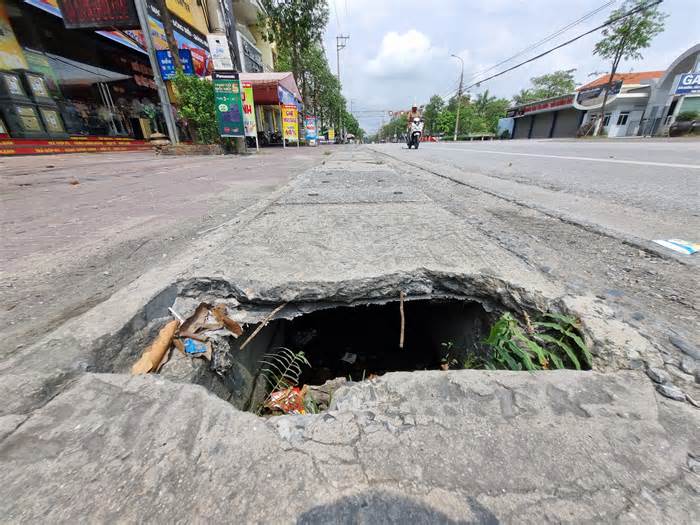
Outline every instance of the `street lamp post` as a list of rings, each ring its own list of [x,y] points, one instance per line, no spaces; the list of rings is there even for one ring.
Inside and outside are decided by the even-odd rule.
[[[456,54],[452,54],[449,56],[459,59],[461,63],[461,69],[460,78],[457,97],[457,112],[455,126],[453,141],[456,142],[458,133],[460,116],[461,98],[462,96],[463,84],[464,60]]]

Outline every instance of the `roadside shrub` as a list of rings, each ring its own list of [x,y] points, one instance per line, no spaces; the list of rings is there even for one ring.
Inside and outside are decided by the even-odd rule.
[[[173,80],[179,99],[179,111],[181,116],[187,120],[194,132],[194,138],[197,143],[208,144],[219,143],[219,136],[216,116],[214,91],[212,82],[195,76],[190,76],[178,71]]]
[[[535,370],[573,368],[577,370],[590,369],[592,362],[592,357],[581,335],[579,321],[571,317],[557,314],[546,313],[541,320],[532,324],[526,316],[526,326],[524,327],[509,313],[504,313],[492,327],[489,335],[485,342],[490,348],[490,355],[484,364],[486,369]]]

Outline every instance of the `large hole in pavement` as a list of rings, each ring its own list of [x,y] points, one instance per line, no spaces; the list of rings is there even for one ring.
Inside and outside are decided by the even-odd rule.
[[[300,305],[289,308],[297,317],[272,319],[267,325],[249,324],[244,326],[244,334],[238,338],[228,336],[219,338],[210,359],[194,358],[171,346],[169,359],[160,370],[161,376],[173,381],[200,384],[240,409],[260,413],[270,413],[269,408],[262,410],[272,390],[266,372],[271,368],[265,363],[285,355],[304,353],[294,383],[306,388],[321,410],[327,408],[333,391],[348,382],[368,380],[392,371],[438,370],[472,368],[484,368],[493,363],[495,348],[485,342],[495,324],[501,322],[507,310],[492,303],[485,307],[478,301],[453,298],[435,298],[340,306],[317,303],[305,306],[301,315]],[[147,326],[127,337],[105,345],[101,355],[113,354],[110,362],[101,371],[126,372],[169,318],[159,317],[151,319]],[[519,321],[509,318],[521,328],[521,335],[531,328],[530,317],[523,311]],[[247,315],[256,310],[253,305],[242,305],[235,314]],[[534,318],[550,322],[537,311],[530,311]],[[258,320],[265,316],[259,312],[251,317]],[[549,363],[542,368],[559,368]],[[570,362],[564,362],[564,367],[573,368]],[[500,368],[510,368],[502,362]],[[247,340],[256,330],[258,334]]]

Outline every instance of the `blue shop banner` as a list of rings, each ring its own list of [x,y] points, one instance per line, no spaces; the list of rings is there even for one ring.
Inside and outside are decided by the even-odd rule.
[[[695,73],[690,73],[682,75],[681,76],[675,93],[680,95],[695,94],[700,93],[700,72]]]
[[[172,55],[169,50],[157,50],[156,53],[160,71],[163,80],[170,80],[175,76],[176,70]],[[192,52],[188,49],[179,49],[178,52],[184,73],[187,75],[194,75],[194,69],[192,59]]]

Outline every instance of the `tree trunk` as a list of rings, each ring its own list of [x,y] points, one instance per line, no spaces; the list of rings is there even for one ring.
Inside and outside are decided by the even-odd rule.
[[[166,0],[155,0],[156,5],[161,14],[161,20],[163,24],[167,42],[176,70],[181,70],[182,66],[179,55],[177,43],[174,36],[174,30],[171,15],[166,5]]]
[[[596,124],[593,136],[598,136],[604,127],[603,125],[605,117],[605,111],[608,97],[614,77],[623,53],[625,44],[624,38],[621,42],[613,61],[611,72],[605,91],[603,102],[601,109],[601,116],[599,120]]]

